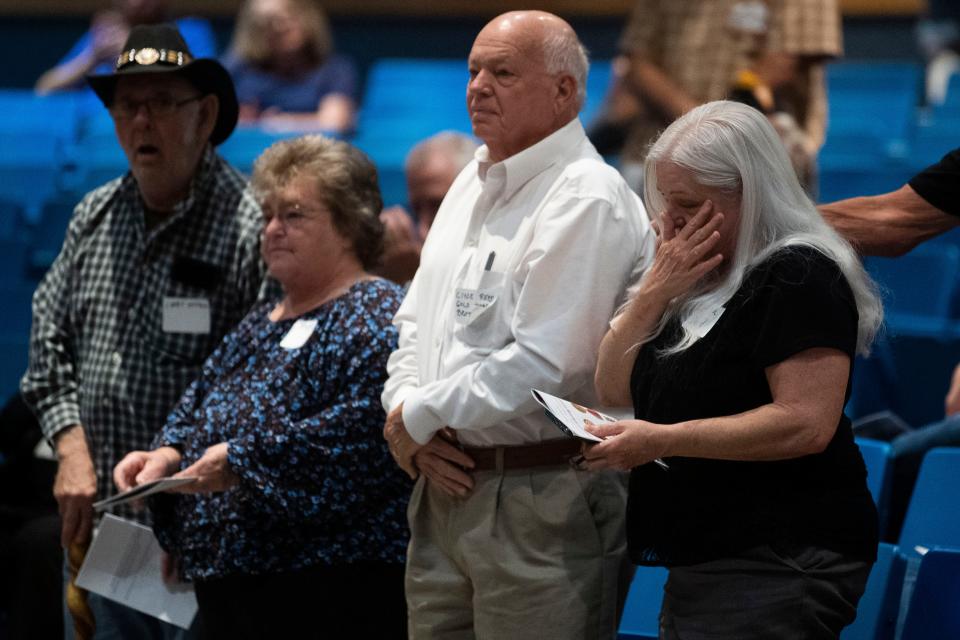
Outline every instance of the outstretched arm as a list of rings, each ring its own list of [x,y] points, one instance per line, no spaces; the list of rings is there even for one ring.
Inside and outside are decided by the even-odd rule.
[[[897,256],[906,253],[924,241],[959,225],[960,219],[942,211],[927,202],[907,184],[897,190],[882,195],[852,198],[822,205],[818,207],[823,217],[864,255]]]

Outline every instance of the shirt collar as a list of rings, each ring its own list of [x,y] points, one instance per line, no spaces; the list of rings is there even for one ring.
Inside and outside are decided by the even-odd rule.
[[[513,155],[498,163],[491,163],[489,156],[489,148],[483,144],[474,155],[477,160],[480,180],[485,183],[488,177],[503,175],[502,198],[508,199],[530,180],[558,161],[578,145],[585,135],[580,119],[574,117],[570,122],[533,145]]]

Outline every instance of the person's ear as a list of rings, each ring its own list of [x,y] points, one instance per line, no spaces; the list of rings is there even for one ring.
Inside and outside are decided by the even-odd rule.
[[[219,100],[217,96],[211,93],[203,97],[199,103],[199,113],[198,128],[201,139],[208,141],[215,127],[217,121],[219,110]]]
[[[574,77],[568,74],[564,74],[559,77],[555,86],[556,90],[555,99],[555,108],[557,113],[562,113],[570,109],[575,102],[578,91],[577,82]]]

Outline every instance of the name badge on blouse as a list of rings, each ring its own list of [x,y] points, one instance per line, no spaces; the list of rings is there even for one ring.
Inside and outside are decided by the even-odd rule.
[[[209,299],[203,298],[192,298],[164,296],[163,301],[162,316],[162,330],[168,333],[209,334],[211,330],[211,316]]]
[[[726,310],[722,305],[717,307],[691,316],[683,322],[683,328],[689,332],[697,336],[698,339],[706,336]]]
[[[469,323],[474,317],[492,304],[496,299],[495,289],[473,289],[457,288],[455,292],[455,318],[456,322],[463,324]]]
[[[305,344],[312,334],[317,324],[317,319],[298,319],[284,337],[279,345],[288,350],[300,348]]]

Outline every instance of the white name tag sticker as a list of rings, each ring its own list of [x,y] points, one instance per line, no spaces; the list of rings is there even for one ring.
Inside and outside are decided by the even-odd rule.
[[[165,296],[163,300],[162,319],[162,328],[165,333],[210,334],[211,329],[211,317],[209,300],[205,298],[190,298]]]
[[[297,349],[303,346],[313,333],[317,323],[317,319],[298,319],[284,337],[279,345],[286,349]]]
[[[497,297],[493,289],[471,289],[457,288],[455,294],[455,320],[460,324],[468,323],[478,314],[495,302]]]
[[[699,338],[706,336],[726,310],[724,306],[720,306],[715,308],[688,318],[684,322],[682,327]]]

